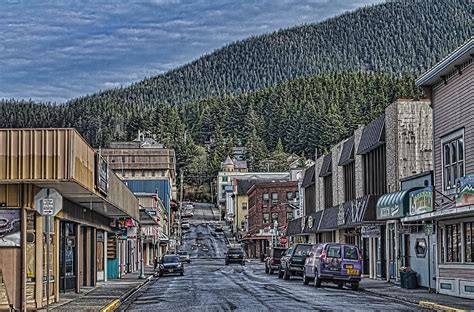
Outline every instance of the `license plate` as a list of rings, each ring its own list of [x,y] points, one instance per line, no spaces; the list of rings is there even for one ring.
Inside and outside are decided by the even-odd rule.
[[[351,264],[346,264],[345,267],[347,269],[353,269],[353,265]]]
[[[171,269],[168,269],[168,272],[173,272],[175,270]]]
[[[347,272],[349,275],[359,275],[359,270],[353,269],[348,269]]]

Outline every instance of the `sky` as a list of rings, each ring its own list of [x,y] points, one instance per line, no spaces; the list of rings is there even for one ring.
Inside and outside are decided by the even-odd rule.
[[[154,76],[184,64],[234,41],[292,26],[318,22],[356,8],[381,2],[380,0],[193,0],[12,0],[0,0],[0,98],[31,99],[37,101],[62,103],[69,99],[116,87],[125,86],[148,77]]]

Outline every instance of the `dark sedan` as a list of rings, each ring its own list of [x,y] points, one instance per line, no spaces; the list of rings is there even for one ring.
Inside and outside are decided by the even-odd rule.
[[[182,276],[184,273],[184,268],[179,256],[177,255],[165,255],[160,262],[159,269],[159,275],[160,277],[166,274],[179,274]]]

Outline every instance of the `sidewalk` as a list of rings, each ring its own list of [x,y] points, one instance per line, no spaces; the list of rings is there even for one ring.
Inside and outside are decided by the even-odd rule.
[[[469,311],[474,310],[474,300],[434,293],[429,293],[427,289],[420,288],[416,289],[404,289],[395,284],[380,280],[374,280],[366,278],[360,284],[361,289],[365,291],[373,294],[416,304],[425,307],[434,309],[440,311],[461,311],[465,310]]]
[[[153,276],[153,266],[145,266],[145,279],[139,279],[138,276],[139,276],[138,272],[130,273],[119,279],[115,279],[104,282],[98,282],[96,287],[85,287],[81,289],[81,293],[69,292],[71,293],[60,294],[60,302],[50,305],[50,309],[56,311],[99,311],[115,302],[115,306],[127,298],[136,290],[150,280]],[[45,309],[38,311],[47,311]]]

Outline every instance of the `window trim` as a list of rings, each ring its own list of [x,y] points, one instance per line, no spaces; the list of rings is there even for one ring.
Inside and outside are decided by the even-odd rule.
[[[445,174],[445,166],[446,168],[445,159],[445,155],[444,146],[449,143],[462,137],[463,143],[463,172],[461,176],[465,176],[466,168],[466,162],[465,158],[466,154],[465,147],[465,132],[464,128],[461,128],[453,131],[446,135],[441,137],[440,144],[441,169],[441,175],[442,179],[441,183],[443,192],[449,194],[454,194],[456,191],[456,182],[453,187],[445,188],[445,181],[446,179]]]

